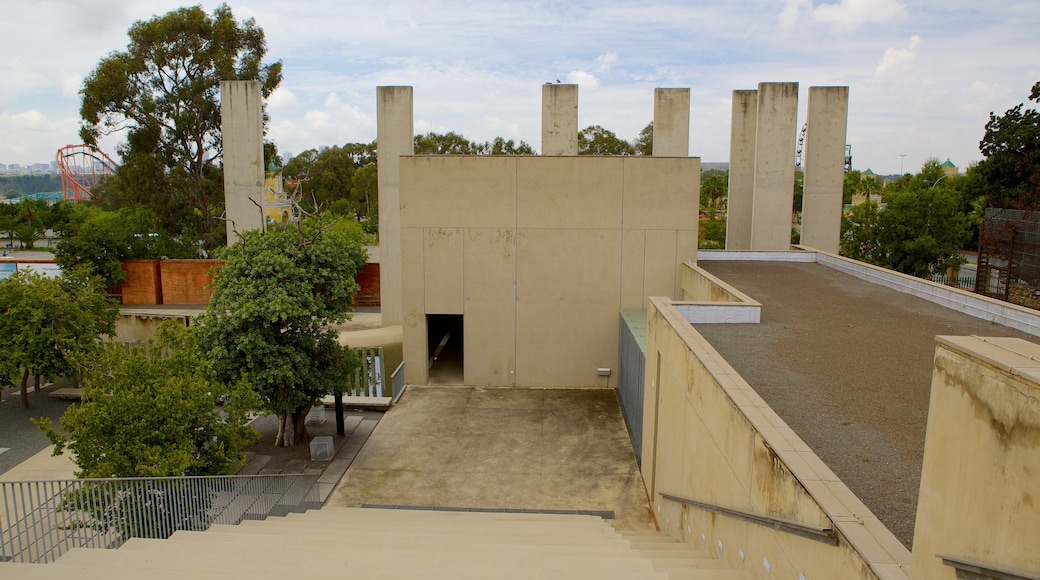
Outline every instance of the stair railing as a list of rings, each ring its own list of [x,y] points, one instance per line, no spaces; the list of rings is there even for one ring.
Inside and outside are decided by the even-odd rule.
[[[706,503],[665,493],[659,493],[664,499],[740,520],[792,534],[834,545],[838,544],[838,537],[836,531],[830,527],[824,527],[796,522],[772,516],[749,512]]]

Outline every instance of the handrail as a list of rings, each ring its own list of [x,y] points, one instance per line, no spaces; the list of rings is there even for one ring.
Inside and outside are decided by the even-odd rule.
[[[246,476],[201,476],[158,478],[118,478],[0,482],[0,560],[32,563],[53,561],[65,551],[74,547],[116,548],[131,537],[164,538],[179,530],[204,530],[215,524],[237,524],[246,519],[264,519],[269,516],[320,507],[316,474],[274,474]]]
[[[664,493],[658,493],[667,500],[691,506],[708,511],[788,533],[834,545],[838,544],[838,537],[833,528],[816,526],[765,515],[719,506]]]
[[[944,565],[955,568],[958,579],[971,580],[1040,580],[1040,575],[1009,569],[940,554],[935,555],[942,560]]]

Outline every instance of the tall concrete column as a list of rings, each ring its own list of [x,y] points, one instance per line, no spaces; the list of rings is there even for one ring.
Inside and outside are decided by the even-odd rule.
[[[732,102],[727,217],[726,250],[751,250],[752,213],[754,198],[754,177],[758,99],[758,90],[733,90]]]
[[[411,86],[377,86],[377,148],[380,257],[380,296],[382,323],[386,326],[402,324],[402,279],[400,197],[400,156],[414,154],[413,93]]]
[[[798,83],[760,83],[758,89],[758,104],[756,130],[756,147],[754,167],[754,204],[752,214],[751,251],[786,251],[790,249],[797,126]]]
[[[652,156],[689,157],[690,119],[690,88],[656,88],[654,93],[653,142]]]
[[[577,155],[578,151],[577,137],[578,129],[578,84],[548,84],[543,85],[542,98],[542,135],[541,154],[547,156],[556,156]]]
[[[263,117],[261,84],[257,81],[221,81],[221,126],[223,149],[224,190],[227,243],[232,246],[238,238],[238,234],[251,229],[263,229],[264,217],[262,208],[265,173],[263,150]]]
[[[801,243],[826,252],[838,254],[843,203],[844,162],[847,126],[849,88],[845,86],[835,87],[809,87],[808,114],[805,150]]]

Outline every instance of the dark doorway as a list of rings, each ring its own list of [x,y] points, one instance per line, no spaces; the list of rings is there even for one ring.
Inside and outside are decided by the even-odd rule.
[[[441,314],[427,314],[428,343],[428,361],[429,367],[428,384],[463,384],[464,372],[463,355],[464,351],[463,320],[463,315]]]

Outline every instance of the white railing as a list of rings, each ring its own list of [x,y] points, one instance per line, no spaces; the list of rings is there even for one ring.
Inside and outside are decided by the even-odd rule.
[[[278,475],[94,479],[0,482],[0,560],[30,563],[52,562],[65,551],[73,547],[116,548],[131,537],[166,538],[178,530],[204,530],[215,524],[237,524],[246,519],[264,519],[270,515],[282,515],[321,506],[316,485],[318,475]]]

